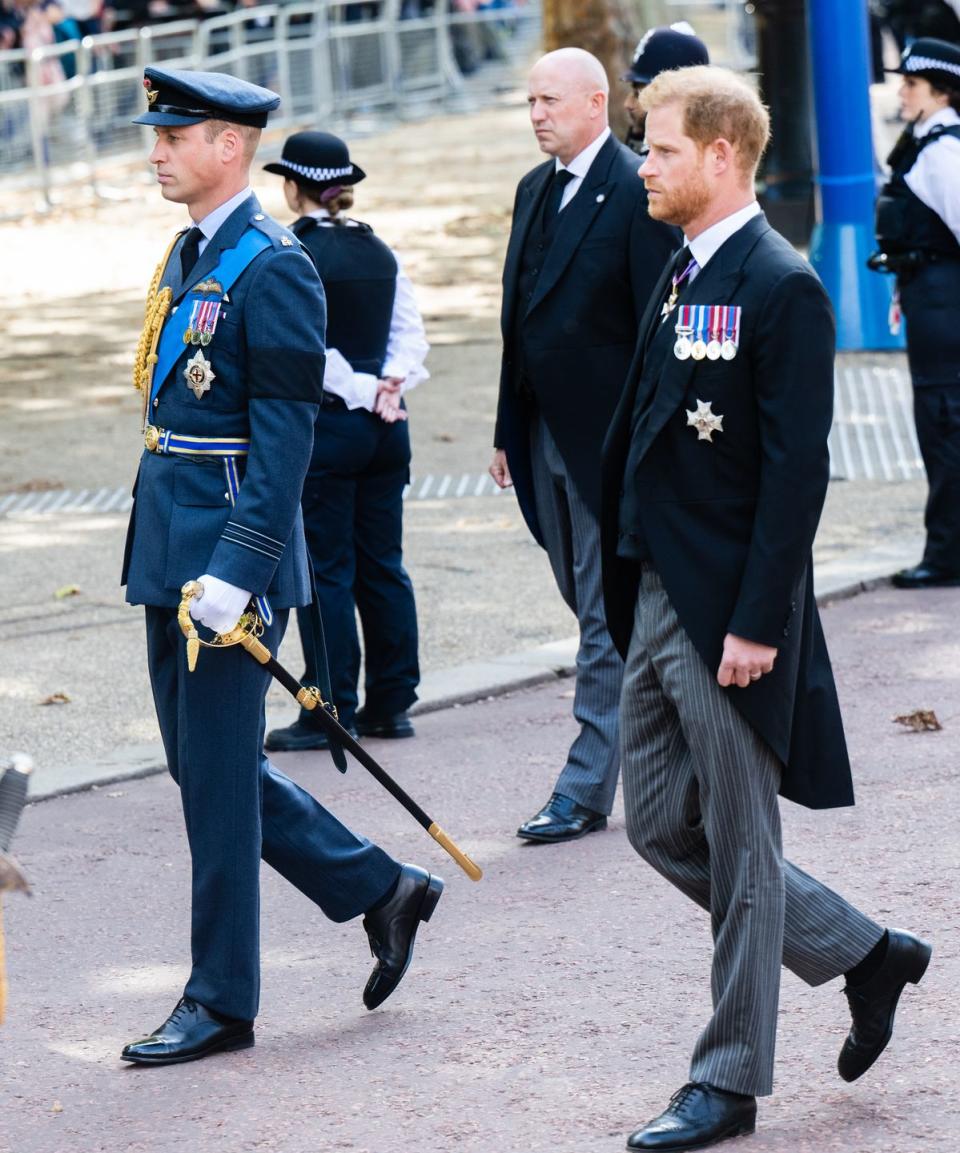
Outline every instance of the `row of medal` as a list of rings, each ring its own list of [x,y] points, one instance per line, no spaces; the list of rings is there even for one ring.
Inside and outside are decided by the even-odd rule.
[[[687,305],[678,307],[674,354],[677,359],[733,360],[738,353],[740,334],[741,308],[737,306]]]
[[[193,303],[191,317],[183,336],[184,344],[208,346],[215,332],[223,300],[207,300],[195,299]]]

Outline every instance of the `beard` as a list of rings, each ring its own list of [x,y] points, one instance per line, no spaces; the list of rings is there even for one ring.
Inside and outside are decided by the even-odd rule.
[[[684,184],[669,191],[658,190],[659,194],[649,200],[648,209],[650,215],[653,219],[684,228],[690,222],[701,216],[710,203],[711,194],[707,182],[698,171]]]

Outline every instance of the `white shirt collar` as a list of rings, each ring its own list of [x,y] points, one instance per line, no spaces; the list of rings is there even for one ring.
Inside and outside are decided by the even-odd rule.
[[[555,171],[566,169],[571,172],[574,176],[582,179],[587,173],[593,161],[611,133],[608,125],[596,139],[570,161],[569,165],[564,165],[557,157],[555,161]]]
[[[960,123],[960,115],[952,107],[947,106],[918,123],[914,125],[913,133],[916,138],[922,138],[935,128],[942,125],[948,126]]]
[[[204,235],[200,247],[201,252],[205,246],[205,242],[209,242],[217,231],[228,218],[252,193],[251,187],[247,186],[246,188],[218,207],[196,224]]]
[[[758,202],[754,201],[742,209],[724,218],[708,228],[691,242],[685,235],[684,240],[701,270],[708,262],[725,242],[745,225],[750,220],[762,212]]]

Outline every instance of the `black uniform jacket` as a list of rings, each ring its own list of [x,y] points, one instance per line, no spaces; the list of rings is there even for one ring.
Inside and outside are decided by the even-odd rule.
[[[814,599],[811,550],[829,478],[827,440],[832,418],[835,326],[831,307],[822,285],[808,264],[758,215],[728,239],[679,299],[681,304],[730,305],[742,308],[739,352],[734,360],[678,360],[672,346],[676,312],[665,322],[671,330],[665,356],[663,339],[644,347],[659,321],[660,302],[666,294],[666,274],[648,309],[630,376],[603,449],[602,565],[608,627],[621,654],[628,650],[638,587],[638,566],[617,556],[620,500],[627,486],[633,486],[647,550],[682,625],[711,672],[719,667],[726,633],[778,648],[775,670],[747,688],[728,688],[731,700],[784,764],[781,795],[814,809],[853,803],[849,762],[832,672]],[[686,415],[707,401],[724,426],[710,441],[700,440]],[[638,437],[635,475],[624,475],[632,435]],[[645,400],[650,406],[634,428],[634,411],[643,411]]]
[[[558,216],[554,236],[530,300],[520,300],[518,286],[524,245],[556,166],[552,158],[521,179],[515,199],[511,234],[504,267],[501,323],[504,346],[494,446],[505,450],[524,518],[536,539],[543,544],[533,501],[529,443],[530,405],[518,391],[519,341],[521,326],[527,355],[525,371],[535,390],[537,404],[585,501],[600,515],[599,455],[636,343],[638,327],[651,292],[672,252],[680,246],[678,232],[649,218],[645,188],[637,173],[639,160],[611,135],[599,150],[575,196]]]

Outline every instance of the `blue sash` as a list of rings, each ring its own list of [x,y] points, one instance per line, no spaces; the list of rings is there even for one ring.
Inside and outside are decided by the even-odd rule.
[[[210,293],[200,293],[193,289],[181,303],[174,315],[168,318],[164,325],[158,346],[158,359],[154,370],[151,393],[151,401],[155,398],[169,373],[186,350],[183,337],[191,319],[193,301],[209,298]],[[226,294],[241,274],[257,255],[272,246],[272,241],[257,229],[250,227],[244,233],[234,248],[225,250],[221,255],[219,264],[204,280],[214,279],[221,285],[222,293]]]

